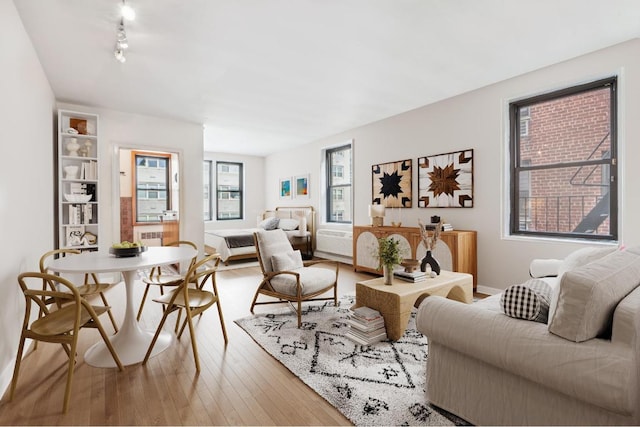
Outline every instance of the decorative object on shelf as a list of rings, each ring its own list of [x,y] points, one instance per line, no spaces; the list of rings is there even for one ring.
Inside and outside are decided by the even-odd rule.
[[[462,151],[454,152],[418,158],[418,207],[454,207],[469,208],[473,207],[473,148]]]
[[[92,194],[69,194],[65,193],[64,196],[66,201],[74,203],[85,203],[90,201],[93,196]]]
[[[292,195],[291,190],[291,178],[282,178],[284,179],[280,179],[279,187],[279,191],[280,199],[290,199]]]
[[[84,226],[66,226],[66,245],[71,247],[78,246],[82,245],[83,237],[85,230]]]
[[[71,118],[69,119],[70,123],[70,127],[76,130],[77,130],[78,134],[85,135],[87,134],[87,119]]]
[[[427,272],[428,268],[436,274],[440,274],[440,266],[437,260],[432,256],[432,252],[435,248],[436,245],[442,231],[442,223],[438,222],[435,227],[432,235],[423,222],[419,218],[418,222],[419,224],[420,234],[427,251],[424,258],[422,260],[420,268],[422,272]]]
[[[392,285],[393,271],[395,265],[399,265],[404,261],[400,254],[399,240],[396,240],[391,237],[387,237],[378,239],[378,252],[379,266],[383,269],[384,281],[385,285]]]
[[[378,227],[382,227],[384,222],[385,211],[385,207],[382,205],[369,205],[369,216],[371,219],[373,226]]]
[[[412,159],[375,165],[372,166],[372,203],[381,205],[392,208],[395,207],[412,208]]]
[[[69,165],[64,167],[65,175],[65,179],[73,179],[77,178],[79,167],[75,165]]]
[[[66,148],[69,156],[76,157],[78,156],[78,151],[81,145],[77,142],[77,138],[67,138],[66,141]]]
[[[97,243],[97,236],[94,234],[88,231],[83,234],[82,239],[86,239],[86,240],[89,245],[96,245]]]
[[[84,147],[80,148],[79,153],[84,157],[89,157],[91,153],[92,141],[88,140],[87,139],[84,143]]]
[[[295,194],[294,192],[296,198],[309,198],[309,174],[300,176],[296,176],[294,181],[295,185]]]
[[[76,135],[78,134],[78,131],[75,129],[70,127],[65,130],[66,133]]]

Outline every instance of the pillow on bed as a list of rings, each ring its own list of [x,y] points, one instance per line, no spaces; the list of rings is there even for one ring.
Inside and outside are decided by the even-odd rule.
[[[263,229],[266,230],[273,230],[277,228],[280,220],[276,217],[270,217],[265,219],[258,224],[258,227]]]
[[[294,230],[298,228],[300,222],[296,219],[280,219],[279,223],[277,227],[283,230],[288,231]]]
[[[273,255],[271,259],[273,271],[289,271],[304,267],[300,250],[296,250],[291,252]]]

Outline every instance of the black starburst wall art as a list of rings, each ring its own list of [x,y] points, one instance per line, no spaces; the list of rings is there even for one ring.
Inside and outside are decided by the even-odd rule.
[[[412,159],[375,165],[372,166],[372,203],[382,205],[389,208],[397,207],[412,208]]]
[[[418,207],[459,207],[468,208],[473,207],[473,149],[418,158]]]

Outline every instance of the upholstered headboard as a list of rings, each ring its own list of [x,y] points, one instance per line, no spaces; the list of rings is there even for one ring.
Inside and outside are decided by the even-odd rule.
[[[273,210],[264,211],[262,215],[262,220],[271,217],[277,217],[281,219],[301,219],[301,216],[305,218],[307,229],[310,232],[312,247],[315,251],[315,234],[316,230],[315,217],[315,209],[311,206],[280,206],[282,207],[277,207]]]

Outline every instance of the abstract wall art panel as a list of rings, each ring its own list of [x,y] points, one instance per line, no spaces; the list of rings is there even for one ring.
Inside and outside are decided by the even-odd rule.
[[[372,204],[379,204],[389,208],[399,207],[412,208],[412,159],[375,165],[372,166]]]
[[[446,207],[469,208],[473,207],[473,149],[418,158],[418,206],[426,208],[439,207]]]

